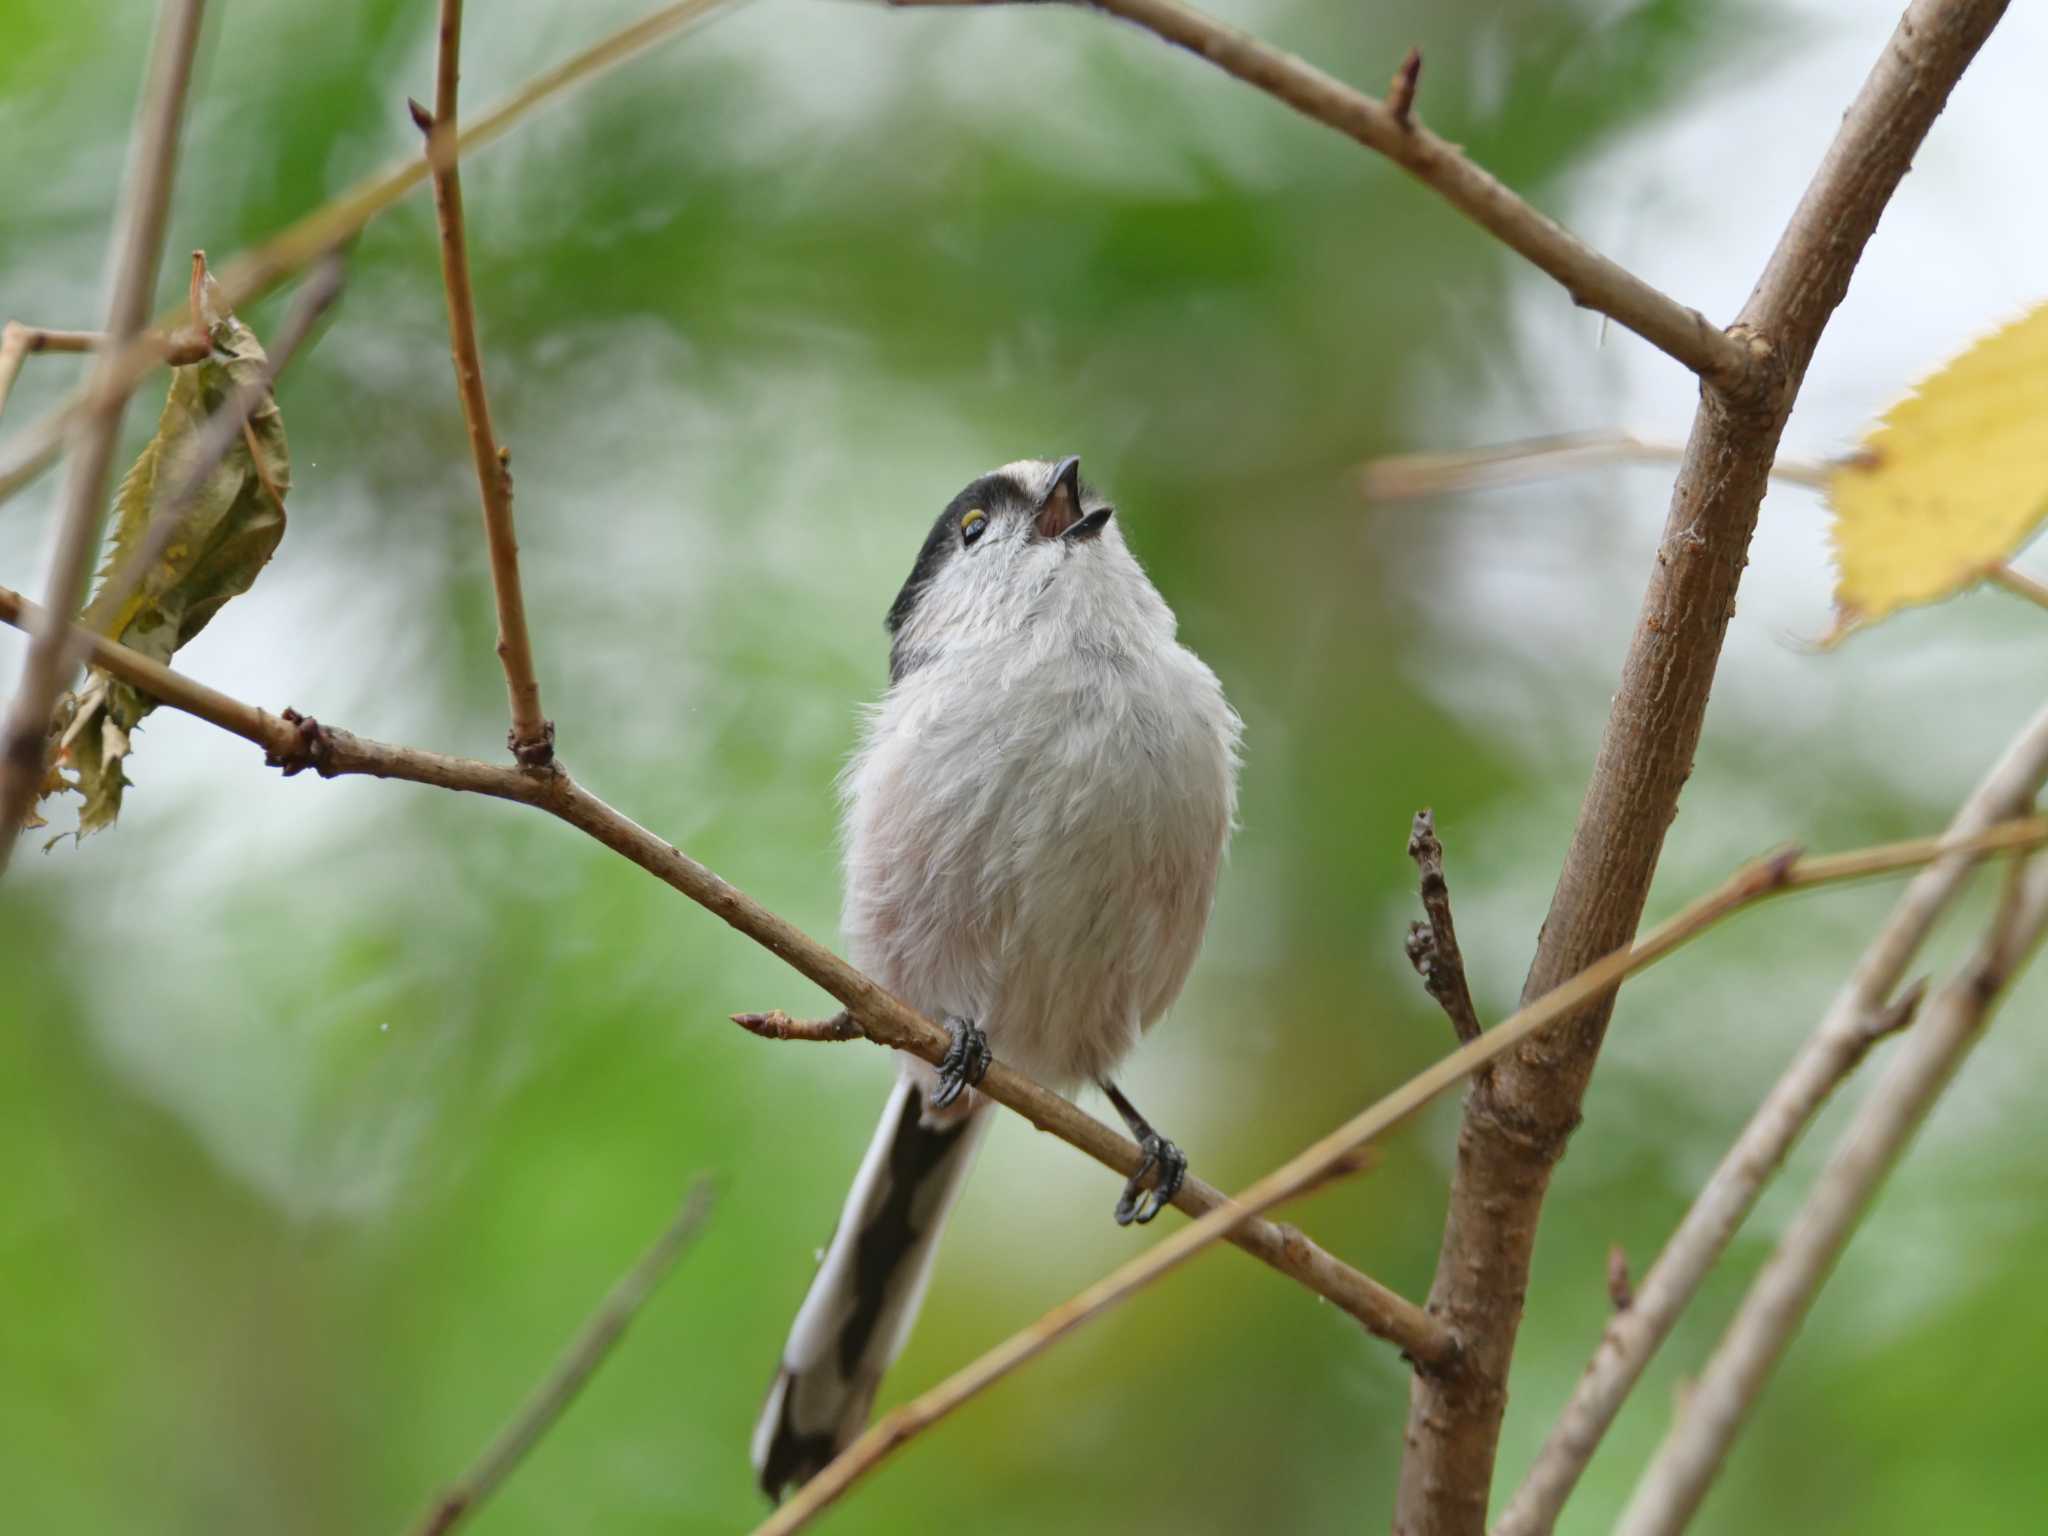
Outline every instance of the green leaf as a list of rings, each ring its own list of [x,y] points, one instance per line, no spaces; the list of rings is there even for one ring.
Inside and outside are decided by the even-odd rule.
[[[268,392],[223,456],[199,480],[177,517],[176,530],[133,591],[124,596],[109,585],[146,547],[152,522],[165,501],[187,482],[199,458],[203,426],[244,384],[260,383],[268,361],[253,332],[230,314],[212,324],[213,354],[197,364],[175,368],[156,433],[125,476],[117,494],[113,536],[95,593],[81,615],[85,625],[163,663],[198,634],[225,602],[249,589],[283,537],[290,470],[281,414]],[[156,701],[93,668],[72,704],[60,745],[60,761],[73,775],[65,786],[83,795],[78,836],[109,826],[118,817],[133,733]]]

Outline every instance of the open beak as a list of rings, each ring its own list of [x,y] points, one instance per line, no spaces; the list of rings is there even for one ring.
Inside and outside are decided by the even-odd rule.
[[[1080,505],[1079,457],[1069,456],[1059,462],[1052,475],[1034,518],[1034,526],[1039,537],[1046,539],[1068,539],[1079,542],[1095,537],[1113,514],[1110,508],[1102,508],[1084,515]]]

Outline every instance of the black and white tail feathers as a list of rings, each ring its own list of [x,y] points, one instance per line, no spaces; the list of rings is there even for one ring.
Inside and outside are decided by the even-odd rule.
[[[929,1281],[939,1231],[959,1192],[991,1115],[984,1111],[944,1124],[922,1124],[923,1091],[907,1079],[898,1083],[860,1167],[831,1243],[793,1325],[778,1372],[755,1430],[751,1456],[762,1488],[774,1499],[813,1476],[863,1430],[881,1377],[901,1349]]]

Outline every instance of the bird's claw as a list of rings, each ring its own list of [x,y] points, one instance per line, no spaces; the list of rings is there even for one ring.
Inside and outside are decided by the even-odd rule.
[[[1187,1156],[1172,1142],[1151,1132],[1138,1142],[1144,1158],[1127,1183],[1115,1209],[1114,1217],[1118,1225],[1147,1224],[1172,1202],[1184,1182],[1188,1164]]]
[[[944,1023],[951,1042],[937,1067],[939,1084],[930,1101],[933,1110],[943,1110],[953,1105],[967,1088],[978,1085],[984,1078],[992,1062],[992,1055],[985,1033],[974,1023],[965,1019],[949,1018]]]

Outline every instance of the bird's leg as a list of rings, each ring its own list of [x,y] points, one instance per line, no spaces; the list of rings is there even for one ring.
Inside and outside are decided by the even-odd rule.
[[[939,1086],[932,1096],[929,1106],[936,1111],[946,1109],[955,1103],[967,1088],[978,1085],[984,1078],[992,1061],[992,1055],[984,1033],[973,1021],[949,1016],[944,1022],[951,1043],[938,1065]]]
[[[1097,1082],[1120,1114],[1144,1155],[1142,1161],[1127,1183],[1113,1215],[1119,1225],[1148,1223],[1175,1198],[1184,1180],[1188,1161],[1186,1155],[1172,1142],[1159,1135],[1116,1086],[1105,1077]]]

